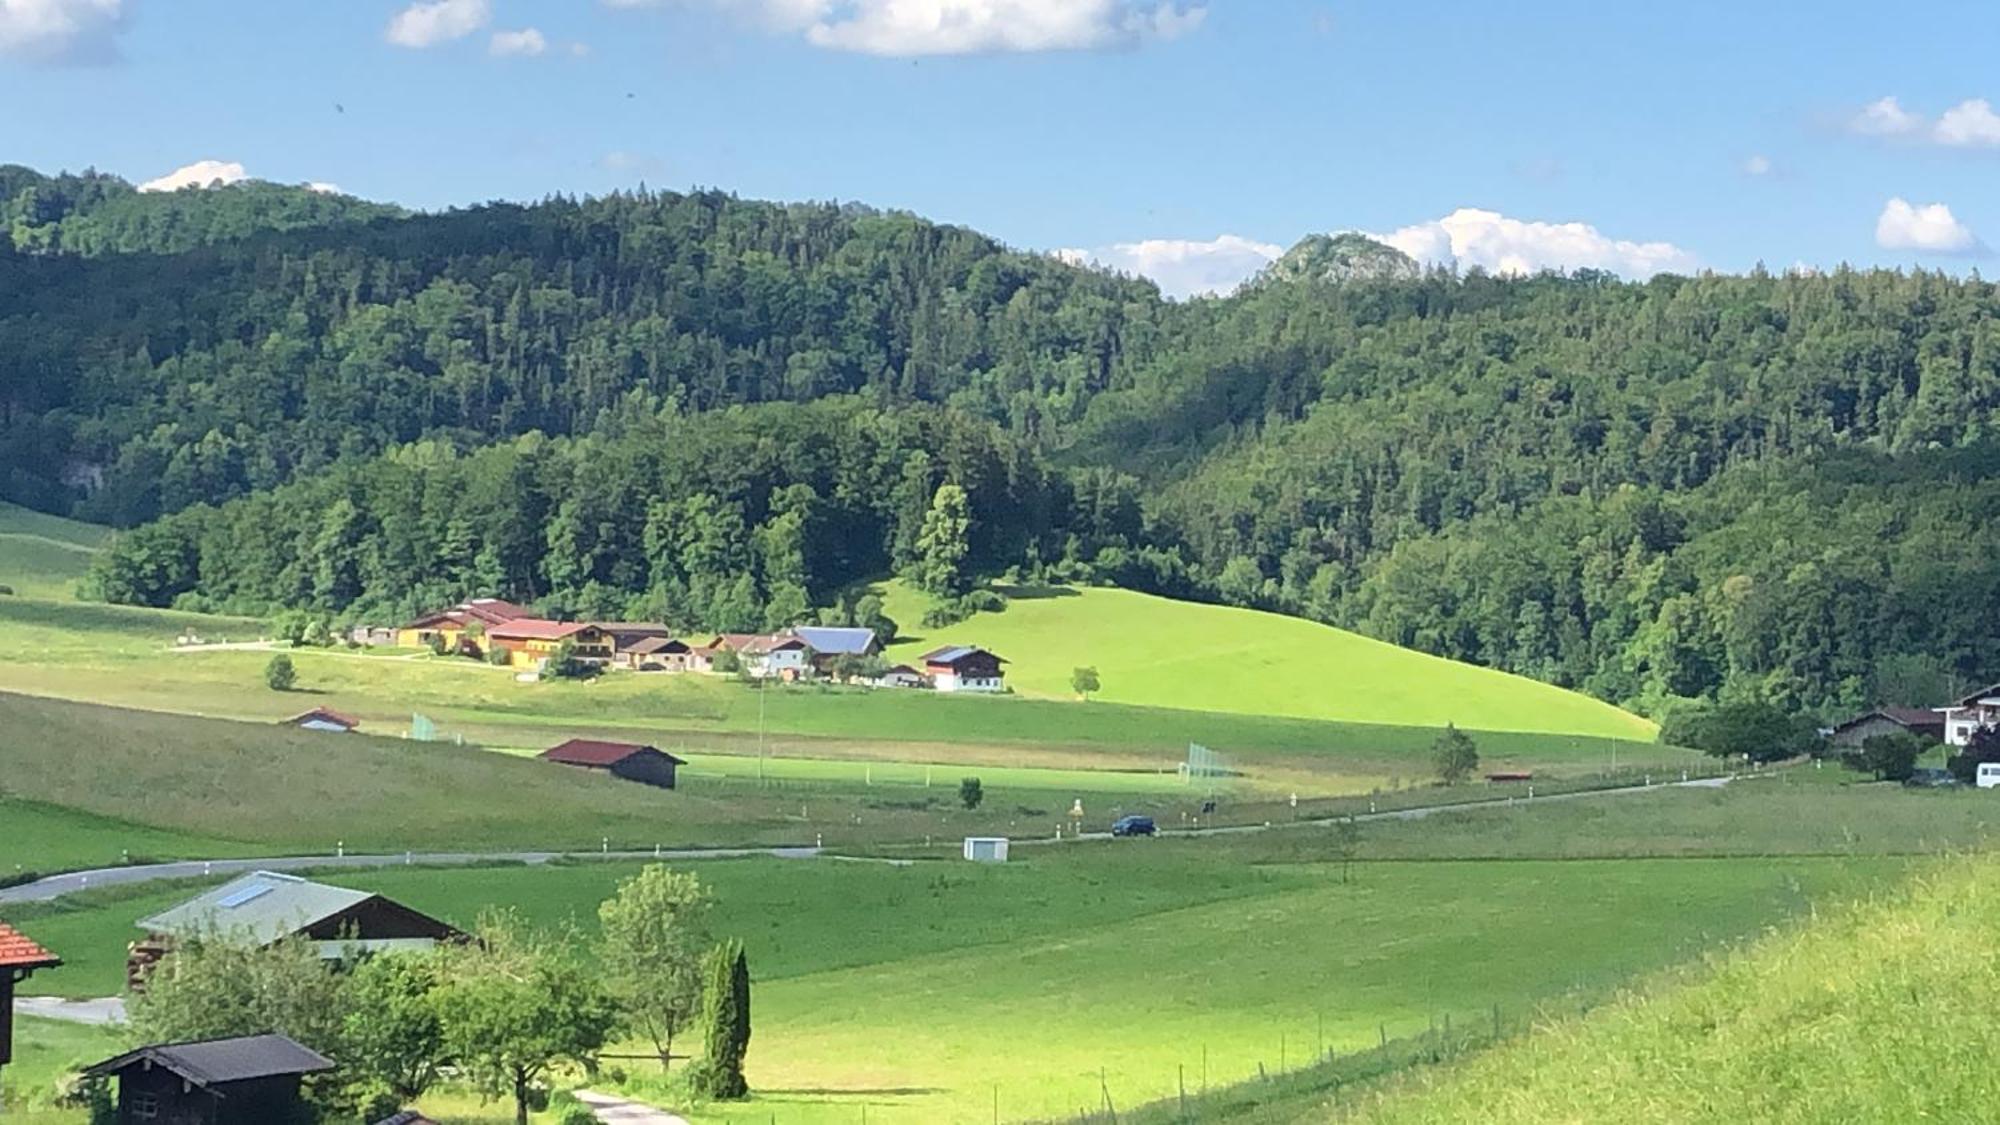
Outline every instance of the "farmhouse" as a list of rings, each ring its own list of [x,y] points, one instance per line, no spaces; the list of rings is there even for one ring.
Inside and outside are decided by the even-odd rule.
[[[1004,672],[1001,666],[1007,662],[985,649],[968,646],[948,646],[931,651],[923,657],[925,671],[935,689],[941,692],[998,692],[1004,690]]]
[[[305,730],[333,733],[350,733],[361,725],[360,720],[325,707],[317,707],[282,720],[282,724]]]
[[[1949,745],[1965,746],[1975,732],[1986,727],[2000,725],[2000,684],[1994,684],[1973,692],[1949,705],[1936,709],[1943,718],[1944,726],[1943,740]]]
[[[61,960],[23,934],[0,922],[0,1070],[11,1062],[12,1040],[13,996],[16,986],[38,969],[57,967]]]
[[[457,651],[463,643],[468,632],[476,629],[489,631],[495,626],[530,616],[530,610],[498,598],[480,598],[422,616],[398,628],[395,635],[396,644],[406,647],[430,647],[434,640],[441,639],[446,651]]]
[[[1910,733],[1934,741],[1942,741],[1945,736],[1945,716],[1937,710],[1917,708],[1886,707],[1851,718],[1832,729],[1829,739],[1836,746],[1859,747],[1871,737],[1896,733]]]
[[[874,630],[861,627],[799,626],[790,631],[792,635],[805,643],[811,649],[811,659],[816,672],[823,676],[833,675],[836,663],[843,658],[860,659],[877,656],[882,648]]]
[[[128,985],[139,990],[152,966],[170,953],[177,940],[219,935],[266,946],[290,936],[313,942],[322,959],[340,961],[350,949],[362,952],[427,948],[439,941],[461,940],[466,936],[454,927],[377,894],[313,882],[297,876],[259,871],[238,878],[137,923],[147,936],[130,947],[127,965]]]
[[[739,657],[746,672],[756,678],[778,678],[789,682],[810,678],[814,670],[813,649],[807,642],[790,632],[767,634],[721,634],[716,637],[710,647],[716,650],[733,652]]]
[[[174,1125],[257,1125],[306,1119],[300,1089],[302,1076],[334,1070],[334,1063],[282,1034],[263,1035],[144,1046],[96,1064],[82,1071],[88,1077],[118,1079],[117,1122],[126,1123],[168,1122]]]
[[[608,635],[610,651],[610,665],[620,668],[634,668],[639,665],[633,658],[636,649],[671,640],[672,630],[664,624],[623,622],[595,622],[593,626]]]
[[[619,778],[673,790],[677,782],[676,771],[685,761],[651,746],[584,739],[571,739],[538,755],[545,760],[579,768],[606,771]]]
[[[893,688],[921,688],[927,686],[928,682],[923,673],[906,664],[899,664],[881,673],[873,682],[875,686]]]
[[[601,625],[575,622],[560,622],[537,618],[519,618],[488,629],[486,636],[491,647],[508,653],[508,665],[515,667],[535,667],[552,657],[567,642],[571,643],[577,660],[602,666],[611,663],[616,647],[615,636]]]

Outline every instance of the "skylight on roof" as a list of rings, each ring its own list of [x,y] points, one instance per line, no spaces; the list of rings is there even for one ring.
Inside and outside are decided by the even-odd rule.
[[[273,888],[267,883],[253,883],[226,896],[218,902],[218,906],[225,909],[240,907],[270,892]]]

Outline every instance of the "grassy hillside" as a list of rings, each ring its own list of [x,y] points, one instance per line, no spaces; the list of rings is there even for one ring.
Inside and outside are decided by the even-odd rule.
[[[242,853],[327,854],[342,840],[349,851],[575,849],[664,845],[810,842],[821,835],[829,845],[1007,831],[1029,811],[1038,836],[1056,821],[1049,796],[996,784],[979,812],[957,809],[951,789],[886,791],[859,786],[796,788],[716,781],[670,792],[476,748],[354,735],[325,735],[272,725],[210,720],[0,694],[0,770],[10,802],[1,808],[43,831],[0,833],[0,873],[117,863],[125,851],[135,857]],[[1114,797],[1086,792],[1093,809],[1112,810]]]
[[[1657,729],[1651,723],[1598,700],[1502,672],[1450,661],[1298,618],[1103,588],[1013,589],[1005,612],[981,614],[956,626],[934,630],[918,628],[926,606],[924,597],[897,581],[884,586],[888,612],[909,634],[888,655],[907,661],[942,643],[970,643],[993,649],[1009,661],[1009,682],[1020,693],[1047,698],[1073,698],[1069,677],[1076,666],[1095,666],[1102,678],[1101,701],[1354,722],[1439,727],[1449,722],[1471,729],[1647,738]]]
[[[172,639],[189,630],[208,640],[254,641],[266,627],[255,621],[125,607],[0,598],[0,643],[14,659],[0,659],[0,690],[165,711],[257,720],[276,719],[315,702],[363,717],[372,731],[401,731],[418,710],[470,739],[497,746],[537,749],[581,732],[649,741],[680,752],[778,755],[977,766],[1170,771],[1193,740],[1213,746],[1267,791],[1327,794],[1393,787],[1428,777],[1432,729],[1293,717],[1007,696],[969,699],[924,692],[810,688],[757,690],[720,677],[615,675],[590,683],[519,683],[510,672],[475,661],[304,649],[293,651],[303,693],[272,693],[261,686],[268,652],[252,650],[175,651]],[[1479,735],[1482,757],[1492,765],[1576,773],[1623,766],[1688,764],[1689,754],[1654,744],[1575,735],[1492,732]]]
[[[1700,980],[1659,985],[1584,1019],[1564,1023],[1441,1074],[1425,1085],[1388,1096],[1354,1118],[1388,1125],[1475,1120],[1486,1122],[1885,1122],[1990,1120],[2000,1093],[2000,1077],[1989,1062],[2000,1050],[2000,1027],[1990,1017],[2000,1002],[2000,964],[1984,953],[2000,920],[2000,871],[1988,860],[1965,860],[1916,883],[1904,895],[1821,916],[1801,932],[1773,936],[1716,963]],[[1262,1120],[1322,1120],[1325,1106],[1303,1106]]]
[[[17,595],[63,599],[72,597],[76,580],[88,570],[91,556],[110,539],[109,529],[40,513],[0,501],[0,586],[11,586]]]

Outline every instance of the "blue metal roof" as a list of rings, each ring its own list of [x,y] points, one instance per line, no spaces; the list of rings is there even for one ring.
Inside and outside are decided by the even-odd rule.
[[[876,639],[873,631],[866,628],[850,627],[799,626],[792,632],[817,652],[826,655],[866,655]]]

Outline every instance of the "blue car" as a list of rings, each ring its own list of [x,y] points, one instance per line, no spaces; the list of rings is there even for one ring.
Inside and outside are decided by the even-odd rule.
[[[1114,837],[1135,836],[1155,836],[1157,831],[1153,818],[1145,816],[1129,815],[1120,818],[1111,825],[1111,833]]]

